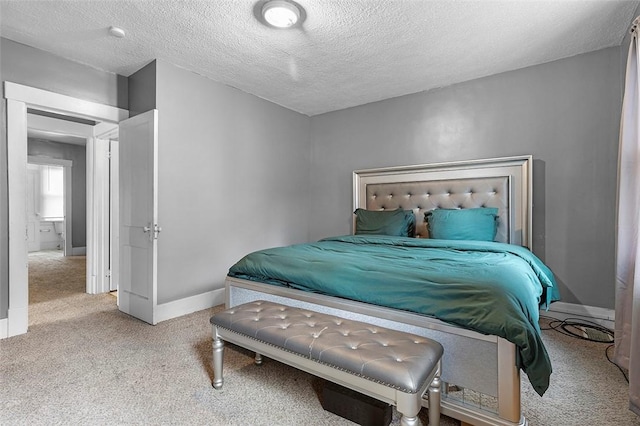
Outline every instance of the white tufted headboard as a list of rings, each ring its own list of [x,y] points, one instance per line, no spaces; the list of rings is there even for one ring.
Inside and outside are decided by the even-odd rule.
[[[526,246],[531,249],[531,240],[532,195],[531,188],[532,156],[527,156],[514,157],[377,169],[361,170],[353,172],[353,194],[354,208],[365,208],[371,210],[381,210],[402,208],[406,210],[413,210],[416,217],[416,237],[429,237],[423,213],[436,208],[460,208],[493,207],[498,208],[499,221],[496,241]]]

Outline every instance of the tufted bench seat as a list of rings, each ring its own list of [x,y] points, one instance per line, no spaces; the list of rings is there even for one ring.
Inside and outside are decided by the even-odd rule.
[[[223,386],[223,358],[224,340],[256,352],[256,365],[262,362],[261,354],[359,392],[396,406],[398,412],[402,414],[401,425],[410,426],[422,424],[417,416],[422,404],[422,396],[428,388],[429,404],[429,425],[438,425],[440,414],[440,360],[444,349],[439,343],[419,336],[325,314],[265,301],[256,301],[234,307],[216,314],[210,319],[213,329],[213,340],[214,388],[219,389]]]

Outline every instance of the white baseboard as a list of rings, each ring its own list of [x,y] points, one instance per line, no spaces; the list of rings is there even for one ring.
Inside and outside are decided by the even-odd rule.
[[[225,289],[221,288],[212,291],[189,297],[157,305],[155,318],[157,323],[163,321],[192,313],[198,311],[216,306],[224,303]]]
[[[42,241],[41,240],[39,249],[42,250],[56,250],[60,248],[60,243],[61,245],[62,240],[59,241]]]
[[[540,316],[550,317],[561,320],[569,318],[585,319],[596,323],[609,329],[613,330],[615,326],[615,311],[611,309],[575,304],[559,302],[553,302],[548,311],[540,310]]]
[[[2,319],[0,319],[0,339],[4,339],[8,337],[8,319],[6,318]]]
[[[73,256],[79,256],[86,255],[86,247],[72,247],[71,254]]]

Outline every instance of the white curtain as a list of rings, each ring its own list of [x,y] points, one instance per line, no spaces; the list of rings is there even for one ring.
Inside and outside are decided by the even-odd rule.
[[[629,371],[629,387],[630,409],[640,416],[640,246],[639,233],[640,211],[640,97],[639,77],[638,34],[640,21],[640,16],[635,20],[631,30],[632,34],[627,64],[624,97],[621,121],[618,169],[618,188],[616,262],[615,351],[615,363]]]

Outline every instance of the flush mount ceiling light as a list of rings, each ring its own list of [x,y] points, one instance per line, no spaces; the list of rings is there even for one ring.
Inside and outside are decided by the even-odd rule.
[[[268,25],[278,28],[291,28],[301,21],[302,16],[303,18],[303,11],[300,6],[292,2],[284,0],[269,0],[262,7],[261,13],[264,20]]]

